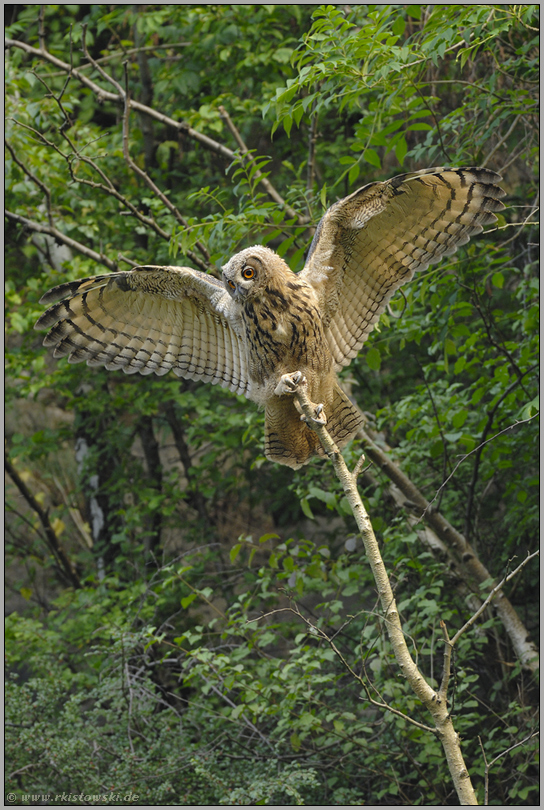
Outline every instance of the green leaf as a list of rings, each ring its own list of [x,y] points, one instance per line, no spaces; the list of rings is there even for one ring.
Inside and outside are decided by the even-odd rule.
[[[502,289],[504,285],[504,277],[502,273],[500,272],[496,272],[492,277],[492,284],[496,287],[500,289]]]
[[[371,165],[381,169],[381,163],[380,159],[378,155],[374,150],[370,148],[366,148],[362,156],[365,161]]]
[[[290,736],[290,743],[292,748],[296,753],[300,750],[302,743],[300,736],[295,732],[293,732]]]
[[[181,606],[184,610],[185,609],[197,598],[197,596],[194,592],[189,595],[181,599]]]
[[[367,364],[371,370],[379,371],[381,366],[381,357],[380,350],[373,346],[366,351],[365,356]]]
[[[298,721],[300,725],[304,728],[310,727],[315,724],[320,724],[315,716],[308,712],[304,712],[300,717]]]
[[[315,517],[310,507],[307,499],[303,498],[300,502],[301,507],[304,514],[310,519],[314,520],[316,518]]]
[[[264,543],[268,541],[268,540],[279,539],[279,535],[275,533],[269,533],[262,535],[259,539],[258,543]]]
[[[393,24],[392,29],[393,34],[397,36],[401,36],[404,32],[406,27],[406,23],[404,19],[399,15]]]
[[[459,428],[463,426],[466,421],[468,417],[468,410],[462,410],[456,413],[455,413],[452,419],[452,423],[455,428]]]
[[[350,169],[348,175],[348,180],[351,186],[353,185],[357,179],[360,173],[360,167],[358,163],[355,163]]]
[[[400,164],[403,165],[405,156],[406,156],[408,149],[408,145],[403,135],[397,142],[395,146],[395,154]]]

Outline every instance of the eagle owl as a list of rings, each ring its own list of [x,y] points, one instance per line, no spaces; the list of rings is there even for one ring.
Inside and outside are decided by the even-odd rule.
[[[180,377],[218,384],[261,405],[265,410],[265,450],[267,458],[297,469],[322,452],[315,432],[303,421],[292,397],[298,382],[306,378],[308,395],[316,405],[316,418],[326,419],[327,428],[339,448],[346,444],[361,424],[361,414],[338,385],[337,372],[357,355],[394,292],[420,270],[450,254],[493,221],[503,206],[499,175],[481,168],[435,168],[371,183],[332,205],[319,223],[303,270],[296,275],[274,251],[262,246],[249,247],[234,255],[222,269],[222,281],[188,267],[146,266],[63,284],[47,292],[40,301],[54,304],[37,320],[36,329],[50,328],[43,345],[54,347],[54,356],[129,373],[162,375],[171,370]]]

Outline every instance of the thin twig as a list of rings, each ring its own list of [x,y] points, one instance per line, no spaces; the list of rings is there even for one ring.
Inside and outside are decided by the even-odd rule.
[[[484,747],[479,735],[478,738],[484,761],[485,767],[484,777],[485,783],[484,802],[484,806],[488,806],[489,802],[489,773],[490,769],[495,762],[503,756],[509,753],[513,750],[523,745],[534,737],[539,735],[539,731],[534,731],[523,740],[516,743],[501,753],[488,763]]]
[[[538,414],[536,414],[526,419],[515,421],[515,422],[483,442],[480,445],[461,457],[446,480],[439,488],[432,499],[427,505],[423,513],[420,517],[421,521],[427,512],[432,506],[441,491],[447,484],[455,474],[460,465],[469,457],[474,453],[482,449],[484,445],[485,445],[507,432],[522,424],[532,421]]]
[[[518,114],[505,134],[498,142],[492,150],[488,154],[484,160],[479,164],[481,168],[485,168],[488,164],[491,159],[496,153],[503,145],[514,130],[522,116],[521,114]]]
[[[296,219],[299,225],[304,226],[309,222],[309,219],[300,215],[290,206],[286,202],[271,184],[266,176],[257,168],[254,173],[254,177],[258,179],[272,199],[285,210],[289,217]],[[244,142],[238,130],[232,121],[227,111],[222,105],[218,107],[221,116],[225,121],[231,133],[235,139],[239,147],[241,153],[245,160],[255,165],[255,159]]]
[[[246,621],[247,624],[260,620],[268,616],[283,612],[289,612],[293,613],[301,619],[311,630],[311,634],[319,637],[326,641],[343,665],[353,678],[359,682],[363,689],[369,702],[374,706],[388,711],[415,726],[431,733],[436,734],[437,730],[418,721],[398,710],[386,703],[377,701],[372,697],[369,687],[362,677],[355,672],[349,663],[330,637],[320,628],[313,624],[296,608],[291,607],[289,608],[279,608],[257,617]]]
[[[126,92],[120,84],[111,76],[92,58],[87,48],[86,39],[87,23],[82,23],[82,48],[85,56],[93,67],[98,71],[100,75],[116,89],[120,97],[124,98]]]
[[[539,550],[527,555],[527,556],[517,568],[505,577],[492,589],[487,598],[460,630],[459,629],[450,642],[453,647],[462,634],[471,626],[491,602],[500,592],[504,585],[517,575],[525,566],[530,560],[539,555]]]
[[[419,359],[416,355],[416,361],[420,369],[423,378],[424,384],[427,390],[437,425],[443,445],[443,461],[442,480],[444,481],[446,476],[448,465],[451,469],[451,465],[447,450],[447,442],[445,438],[437,407],[434,399],[432,391],[425,376],[425,372]],[[442,499],[442,491],[435,509],[440,510]]]
[[[28,167],[19,160],[11,144],[6,139],[5,144],[13,160],[16,164],[23,172],[44,194],[46,201],[46,211],[50,227],[54,227],[54,223],[52,214],[51,199],[51,194],[50,190],[37,176],[32,173]]]
[[[494,406],[488,413],[488,419],[481,435],[478,447],[474,451],[476,456],[468,492],[465,516],[465,537],[470,540],[471,517],[474,499],[475,490],[479,472],[479,466],[485,444],[486,437],[491,429],[497,411],[504,400],[520,383],[520,379],[516,379],[503,393]],[[539,364],[536,364],[527,370],[522,376],[524,376],[537,368]]]

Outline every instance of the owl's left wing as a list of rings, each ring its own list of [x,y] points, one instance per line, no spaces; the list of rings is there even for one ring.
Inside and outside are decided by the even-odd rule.
[[[35,329],[50,329],[44,340],[44,345],[54,347],[54,357],[67,356],[71,363],[86,361],[89,366],[103,366],[109,370],[121,370],[128,374],[137,373],[162,375],[171,370],[180,377],[218,384],[251,398],[246,341],[240,319],[239,308],[219,281],[204,273],[185,267],[156,267],[146,266],[58,285],[42,297],[41,303],[54,303],[37,321]]]
[[[331,206],[319,223],[304,269],[300,274],[317,291],[331,349],[337,369],[348,364],[358,353],[395,291],[413,277],[414,273],[453,253],[486,225],[496,220],[495,213],[505,208],[499,199],[505,194],[497,184],[501,177],[488,169],[470,168],[454,169],[436,168],[398,176],[387,181],[369,184]]]

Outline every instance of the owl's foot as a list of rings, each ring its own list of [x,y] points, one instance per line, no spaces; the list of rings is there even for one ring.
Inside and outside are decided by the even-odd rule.
[[[311,420],[316,424],[325,426],[327,423],[327,418],[325,413],[323,404],[316,404],[309,402],[314,411],[314,415]],[[306,422],[308,421],[307,417],[303,414],[301,414],[300,420]]]
[[[278,384],[275,389],[274,393],[279,396],[286,395],[294,395],[297,391],[299,387],[306,385],[306,379],[300,370],[292,373],[282,375]],[[323,404],[315,404],[310,401],[309,404],[315,414],[310,419],[317,424],[322,425],[326,425],[327,421]],[[299,404],[297,400],[294,405],[301,414],[301,421],[308,421],[307,417],[302,412]]]
[[[293,394],[296,392],[298,387],[306,384],[306,379],[300,370],[292,373],[282,375],[279,382],[274,391],[275,395],[279,396]]]

